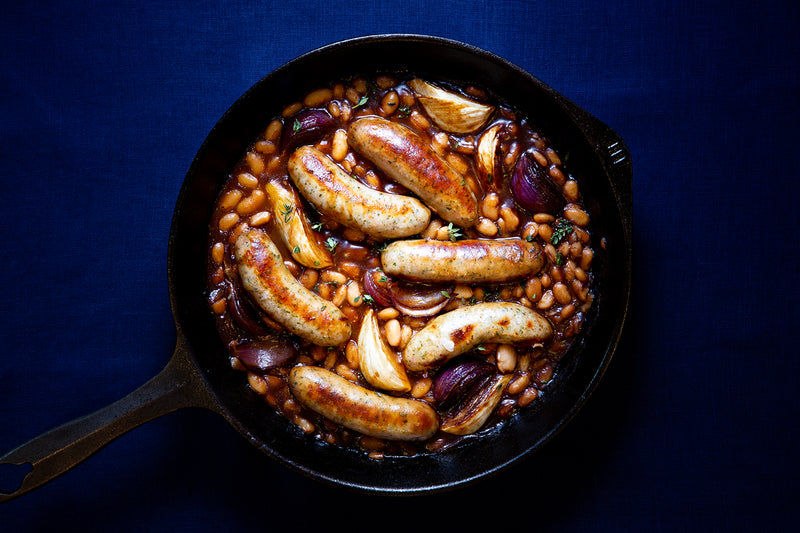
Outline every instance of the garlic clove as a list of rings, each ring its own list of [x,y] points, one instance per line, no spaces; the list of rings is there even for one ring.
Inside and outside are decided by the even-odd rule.
[[[502,125],[496,124],[484,132],[479,139],[476,151],[476,167],[478,175],[484,184],[492,183],[495,178],[495,170],[496,154],[499,143],[499,132]]]
[[[404,368],[400,363],[397,355],[391,350],[381,334],[375,312],[370,307],[365,314],[363,318],[357,341],[358,347],[359,368],[366,381],[374,387],[384,390],[403,392],[411,391],[411,385]]]
[[[316,241],[298,196],[293,190],[275,181],[271,181],[264,187],[273,211],[273,218],[282,239],[292,256],[298,263],[310,268],[321,269],[332,265],[333,261],[329,252]]]
[[[416,78],[411,80],[407,84],[416,94],[419,102],[436,125],[448,132],[461,134],[473,132],[480,128],[488,119],[494,110],[494,106],[484,104],[467,98],[459,94],[446,90],[420,79]]]
[[[458,409],[447,414],[443,419],[440,429],[444,432],[456,435],[468,435],[476,432],[484,425],[499,403],[508,384],[512,378],[512,374],[498,374],[481,386],[475,395]]]

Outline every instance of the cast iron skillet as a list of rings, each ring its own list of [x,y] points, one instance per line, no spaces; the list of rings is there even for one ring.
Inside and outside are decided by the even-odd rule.
[[[503,470],[549,441],[577,412],[597,385],[618,343],[627,312],[631,275],[632,169],[626,145],[614,131],[523,70],[498,56],[459,42],[433,37],[413,35],[376,35],[337,42],[298,57],[263,78],[234,103],[213,128],[189,168],[175,207],[168,246],[168,282],[177,335],[175,352],[163,370],[143,386],[109,406],[38,436],[0,458],[0,464],[29,464],[32,469],[15,492],[0,494],[0,502],[15,498],[64,473],[119,436],[145,422],[183,407],[202,407],[218,413],[255,446],[280,463],[316,480],[369,493],[410,494],[444,491],[469,484]],[[332,447],[307,436],[274,412],[244,384],[242,373],[232,371],[208,309],[204,277],[208,223],[216,196],[235,161],[266,124],[283,106],[313,89],[349,75],[406,72],[420,76],[481,85],[517,107],[525,115],[532,118],[568,160],[569,169],[579,178],[596,239],[605,237],[606,247],[593,243],[596,254],[593,269],[597,275],[596,300],[581,338],[565,357],[552,385],[534,407],[522,411],[491,433],[440,454],[370,460],[362,454]]]

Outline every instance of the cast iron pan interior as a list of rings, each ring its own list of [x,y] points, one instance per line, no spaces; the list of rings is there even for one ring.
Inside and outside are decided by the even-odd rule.
[[[466,484],[499,471],[546,442],[573,417],[596,386],[615,349],[626,314],[630,284],[631,166],[625,146],[614,132],[532,76],[495,55],[461,43],[438,38],[409,35],[366,36],[326,46],[295,59],[260,80],[231,107],[212,130],[189,169],[175,211],[169,246],[169,277],[171,301],[179,335],[183,337],[213,396],[214,408],[258,448],[289,467],[318,480],[365,491],[388,493],[413,493],[439,491]],[[555,381],[534,407],[523,411],[493,433],[440,455],[370,460],[363,455],[322,444],[305,435],[273,411],[244,385],[242,374],[231,370],[207,305],[204,272],[208,222],[217,193],[244,149],[282,108],[310,90],[350,75],[380,73],[412,72],[419,76],[475,84],[490,90],[533,119],[568,160],[570,170],[579,180],[592,220],[594,236],[606,238],[605,251],[597,241],[592,244],[596,254],[593,270],[599,274],[596,301],[582,339],[567,356]]]

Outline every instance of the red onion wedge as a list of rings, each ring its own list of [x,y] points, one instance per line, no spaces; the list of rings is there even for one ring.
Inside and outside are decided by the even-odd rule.
[[[534,212],[543,212],[550,213],[560,210],[565,203],[561,189],[550,177],[547,168],[541,166],[529,151],[521,155],[513,171],[511,186],[512,191],[519,205]]]
[[[271,368],[281,365],[285,363],[295,356],[295,349],[292,343],[287,338],[279,336],[269,336],[254,340],[244,341],[236,344],[233,348],[233,353],[236,358],[250,370],[259,371],[265,371]]]
[[[432,316],[445,307],[453,299],[453,291],[452,287],[437,285],[429,285],[413,283],[406,283],[390,279],[379,269],[374,269],[366,272],[364,278],[364,288],[378,306],[387,307],[392,306],[407,316],[418,317]]]
[[[335,125],[335,121],[326,110],[314,108],[304,108],[286,120],[283,128],[282,143],[284,150],[290,150],[303,144],[310,144],[321,137]]]
[[[443,432],[458,435],[467,435],[477,432],[487,421],[499,403],[505,390],[513,376],[512,374],[494,374],[477,387],[475,393],[456,408],[445,414],[442,419],[440,428]]]
[[[495,373],[493,365],[484,360],[474,357],[465,357],[454,360],[441,369],[435,380],[433,391],[434,398],[440,410],[446,410],[465,398],[470,397],[478,387]]]
[[[256,335],[264,335],[270,332],[269,327],[260,318],[260,314],[254,310],[252,305],[248,304],[245,298],[243,298],[236,284],[228,280],[226,283],[228,290],[228,302],[227,309],[236,324],[249,333]]]
[[[374,269],[366,272],[364,276],[364,286],[366,291],[373,299],[376,304],[383,307],[388,307],[392,305],[392,300],[390,290],[390,283],[388,278],[383,272],[378,269]]]
[[[400,282],[392,282],[389,287],[393,306],[403,314],[414,317],[421,317],[432,316],[444,308],[453,298],[453,287],[444,287],[439,285],[407,284]]]

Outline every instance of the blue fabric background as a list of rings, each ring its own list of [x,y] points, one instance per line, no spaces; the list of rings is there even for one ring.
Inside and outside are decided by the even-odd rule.
[[[628,144],[634,164],[635,275],[632,311],[619,352],[587,407],[540,453],[496,477],[457,492],[402,500],[357,495],[307,480],[266,458],[216,415],[187,409],[159,418],[127,434],[54,482],[0,507],[1,531],[252,531],[282,527],[413,530],[464,527],[480,518],[505,531],[788,531],[800,521],[798,302],[798,97],[800,93],[800,7],[790,1],[487,1],[163,2],[6,2],[0,20],[0,187],[3,199],[0,220],[0,455],[44,431],[115,401],[157,374],[172,353],[175,337],[167,294],[166,247],[172,212],[182,180],[205,136],[228,107],[258,79],[295,56],[340,39],[376,33],[421,33],[457,39],[501,55],[532,73],[615,129]]]

